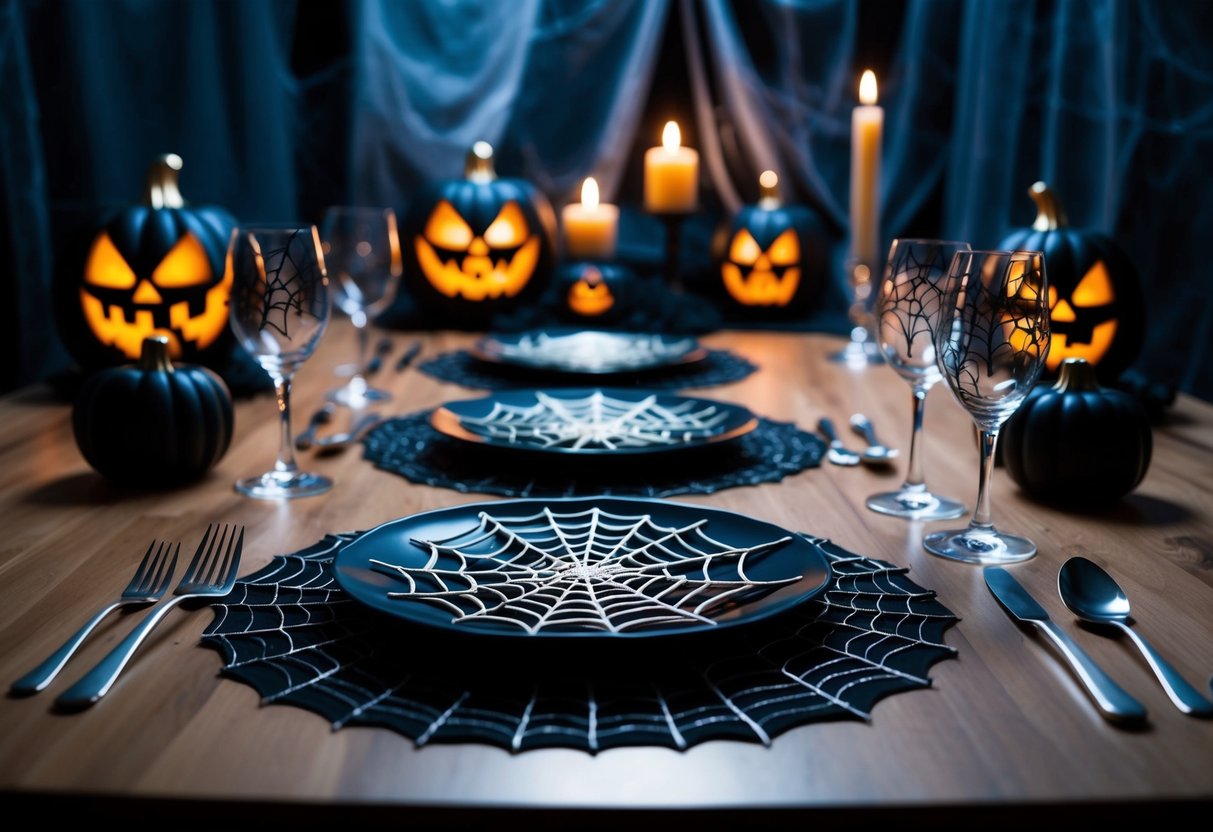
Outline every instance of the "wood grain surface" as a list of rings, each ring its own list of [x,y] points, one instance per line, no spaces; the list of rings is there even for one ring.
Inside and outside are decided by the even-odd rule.
[[[1129,643],[1079,627],[1057,597],[1057,571],[1067,556],[1084,555],[1108,567],[1129,594],[1138,628],[1188,680],[1207,693],[1213,666],[1213,406],[1183,395],[1155,431],[1153,462],[1140,488],[1112,508],[1086,513],[1066,512],[1028,499],[996,468],[993,490],[995,523],[1036,540],[1038,557],[1010,568],[1063,628],[1150,711],[1149,726],[1137,732],[1118,729],[1102,719],[1048,643],[1011,621],[984,587],[980,568],[933,557],[920,545],[923,532],[966,522],[914,523],[875,514],[864,507],[865,496],[900,484],[910,425],[910,387],[885,366],[853,368],[826,360],[842,341],[823,335],[729,332],[708,335],[704,344],[736,350],[761,368],[745,381],[693,392],[746,404],[757,413],[812,428],[823,415],[843,426],[853,411],[868,413],[885,441],[903,448],[901,464],[888,471],[824,466],[769,484],[683,498],[831,538],[849,549],[901,565],[962,619],[945,637],[959,655],[933,666],[931,688],[888,697],[875,706],[871,720],[812,724],[779,735],[770,746],[718,740],[683,751],[629,747],[593,755],[561,749],[513,753],[471,743],[419,748],[388,729],[333,729],[319,716],[291,707],[262,707],[251,687],[218,677],[219,654],[198,645],[209,612],[174,609],[102,703],[80,714],[56,714],[51,701],[131,629],[141,614],[111,617],[46,692],[0,702],[0,793],[11,802],[100,812],[195,813],[241,801],[247,817],[320,819],[326,809],[446,825],[523,812],[532,825],[618,826],[635,813],[681,810],[687,819],[753,826],[765,819],[835,821],[976,819],[991,829],[1036,808],[1053,820],[1080,809],[1126,819],[1213,800],[1213,722],[1179,714]],[[41,387],[0,399],[0,676],[6,688],[123,588],[152,537],[178,540],[190,551],[210,521],[246,524],[243,575],[330,532],[367,528],[414,512],[492,498],[415,485],[363,461],[360,446],[335,454],[300,453],[302,466],[330,475],[337,484],[328,495],[283,503],[255,501],[234,493],[232,482],[272,465],[279,426],[269,395],[238,401],[232,449],[205,480],[177,490],[143,493],[109,486],[85,464],[71,437],[69,405]],[[977,484],[977,447],[971,422],[941,383],[930,393],[926,415],[925,465],[930,486],[972,504]],[[471,343],[471,333],[398,333],[376,382],[395,393],[384,412],[404,413],[479,393],[434,381],[416,370],[393,373],[394,359],[418,336],[424,341],[421,359]],[[297,379],[293,402],[299,431],[355,348],[351,329],[338,319]]]

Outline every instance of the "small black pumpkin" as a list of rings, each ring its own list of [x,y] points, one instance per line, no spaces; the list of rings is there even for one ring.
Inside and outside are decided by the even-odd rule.
[[[1082,358],[1065,359],[1055,384],[1036,387],[1003,427],[1000,439],[1004,467],[1019,487],[1035,499],[1060,505],[1094,507],[1114,502],[1135,489],[1147,473],[1152,453],[1152,432],[1148,414],[1137,399],[1122,391],[1100,387],[1093,367]]]
[[[525,179],[496,177],[492,148],[486,142],[477,142],[468,156],[464,178],[437,181],[416,200],[405,217],[402,231],[403,285],[412,298],[452,322],[466,324],[484,323],[497,314],[539,296],[546,287],[554,264],[555,214],[547,197]]]
[[[760,178],[760,198],[756,204],[743,206],[717,233],[714,243],[714,259],[717,264],[718,295],[729,310],[745,315],[771,317],[802,312],[820,297],[825,281],[826,249],[820,224],[806,206],[783,204],[779,196],[778,177],[771,171],[765,171]]]
[[[616,320],[629,311],[637,277],[632,270],[621,264],[584,261],[575,261],[562,264],[557,270],[553,285],[563,316],[572,321],[608,323]]]
[[[73,405],[72,420],[76,442],[86,461],[106,478],[123,485],[149,487],[180,484],[199,478],[222,458],[231,443],[233,420],[232,398],[225,384],[212,370],[196,365],[172,365],[169,356],[169,340],[165,335],[146,337],[138,364],[100,369],[86,379]]]
[[[1081,357],[1095,367],[1101,383],[1110,384],[1136,359],[1143,341],[1145,328],[1144,300],[1139,274],[1125,251],[1112,238],[1092,230],[1070,228],[1057,196],[1044,182],[1037,182],[1028,190],[1039,211],[1032,227],[1010,232],[998,248],[1042,251],[1045,255],[1049,279],[1051,343],[1046,366],[1046,377],[1055,377],[1064,360]]]
[[[166,335],[173,358],[204,363],[225,359],[231,342],[227,316],[231,277],[225,273],[226,252],[235,219],[225,210],[211,206],[186,206],[178,187],[181,158],[170,154],[155,159],[148,170],[145,204],[126,207],[114,214],[81,250],[70,252],[57,272],[56,311],[59,332],[70,354],[84,370],[129,363],[139,358],[145,336]]]

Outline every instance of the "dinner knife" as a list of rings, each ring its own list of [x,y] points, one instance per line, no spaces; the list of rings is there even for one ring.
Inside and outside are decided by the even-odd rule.
[[[1047,635],[1065,658],[1105,718],[1117,724],[1138,724],[1144,722],[1147,714],[1145,708],[1125,691],[1092,660],[1086,652],[1052,621],[1045,610],[1007,570],[1001,567],[989,566],[983,569],[986,586],[1008,613],[1016,619],[1033,624]]]

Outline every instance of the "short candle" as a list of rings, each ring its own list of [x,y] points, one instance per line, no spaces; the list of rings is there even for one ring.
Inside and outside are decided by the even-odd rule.
[[[562,222],[566,256],[571,259],[613,259],[616,253],[617,234],[619,211],[616,205],[599,203],[599,189],[595,179],[591,177],[584,181],[581,192],[581,202],[568,204],[562,210]]]
[[[651,213],[692,213],[698,208],[698,172],[699,156],[696,150],[681,146],[680,130],[676,122],[669,121],[663,131],[662,146],[648,149],[645,154],[644,202],[646,210]]]

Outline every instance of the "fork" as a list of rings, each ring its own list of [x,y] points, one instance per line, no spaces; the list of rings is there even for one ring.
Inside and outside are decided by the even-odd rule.
[[[98,612],[61,646],[36,667],[12,683],[10,692],[20,695],[28,695],[44,690],[57,675],[96,626],[111,613],[119,608],[144,606],[155,603],[164,595],[172,579],[181,543],[177,543],[170,562],[165,566],[172,544],[152,540],[135,573],[117,601],[110,604]]]
[[[174,597],[149,614],[135,629],[89,672],[56,699],[56,704],[64,709],[77,710],[92,705],[105,695],[145,638],[174,606],[189,599],[225,596],[231,591],[238,571],[243,544],[244,527],[235,527],[209,525],[185,573],[174,590]]]

